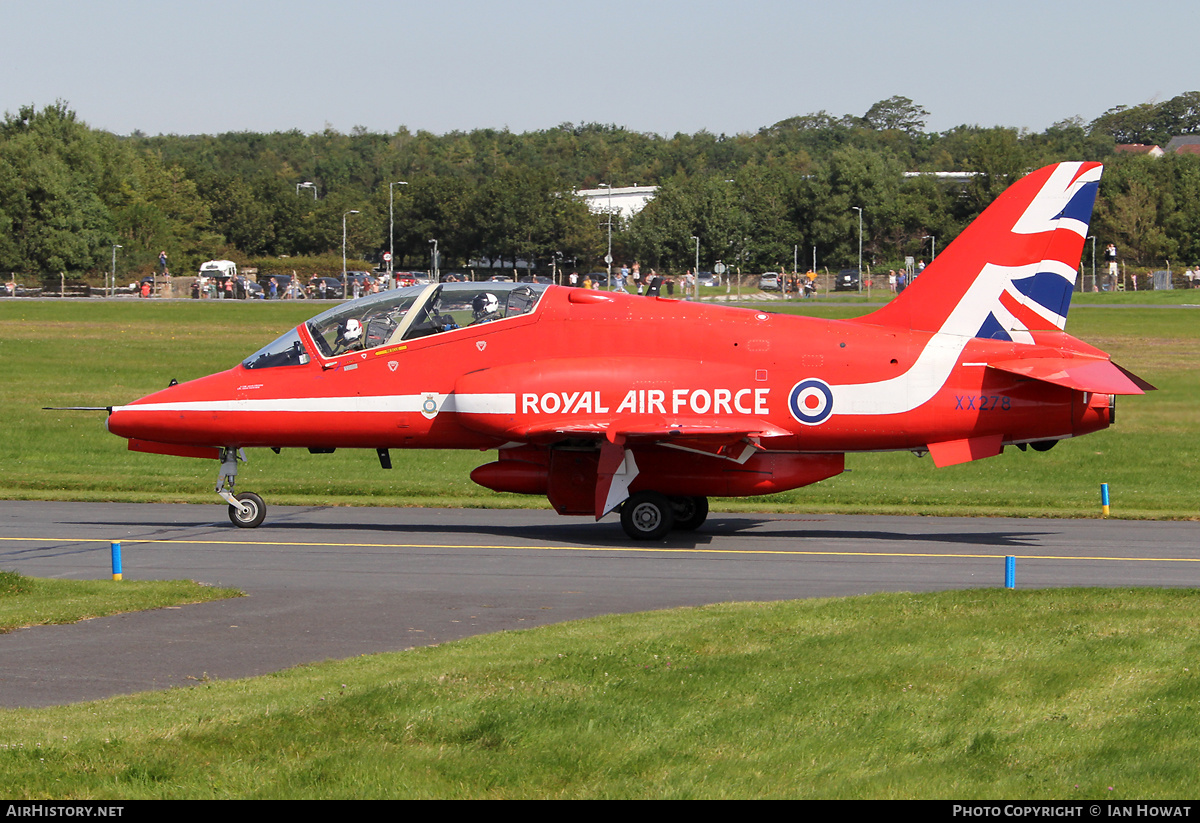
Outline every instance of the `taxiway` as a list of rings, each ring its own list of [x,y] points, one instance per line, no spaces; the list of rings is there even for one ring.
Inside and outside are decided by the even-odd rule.
[[[612,514],[600,522],[561,518],[548,510],[510,510],[272,507],[266,524],[254,531],[232,528],[223,506],[0,501],[0,568],[38,577],[109,579],[110,541],[122,542],[125,580],[183,578],[242,589],[245,598],[84,621],[75,625],[31,627],[0,636],[0,706],[43,706],[266,673],[298,664],[439,643],[481,633],[527,628],[584,617],[727,601],[768,600],[1003,586],[1005,556],[1015,556],[1017,588],[1076,586],[1200,586],[1200,522],[742,514],[714,513],[700,531],[649,544],[630,543]]]

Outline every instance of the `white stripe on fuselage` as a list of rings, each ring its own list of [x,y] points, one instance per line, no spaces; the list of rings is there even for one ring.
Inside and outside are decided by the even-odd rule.
[[[943,388],[966,346],[979,330],[990,312],[1017,342],[1033,343],[1033,338],[1024,327],[999,301],[1000,294],[1007,289],[1028,306],[1037,305],[1032,301],[1026,301],[1012,285],[1013,281],[1045,272],[1061,275],[1071,283],[1075,282],[1075,270],[1055,260],[1044,260],[1017,267],[1006,267],[987,263],[937,332],[932,336],[911,368],[897,377],[871,383],[831,385],[834,399],[832,414],[871,415],[897,414],[912,411],[930,400]],[[1047,315],[1043,308],[1038,314]]]
[[[511,393],[483,394],[449,394],[430,393],[406,395],[256,399],[237,399],[134,404],[114,407],[113,413],[124,411],[187,412],[373,412],[381,413],[422,412],[429,398],[435,401],[438,412],[454,412],[474,414],[514,414],[516,410],[516,395]]]
[[[829,386],[833,393],[833,415],[884,415],[908,412],[926,403],[944,386],[970,338],[960,335],[936,334],[931,337],[912,367],[903,374],[886,380],[867,383]]]

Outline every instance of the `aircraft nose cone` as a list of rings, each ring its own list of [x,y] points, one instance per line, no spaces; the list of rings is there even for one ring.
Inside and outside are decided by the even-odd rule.
[[[227,404],[235,398],[230,373],[226,372],[184,383],[177,383],[126,405],[113,407],[105,425],[110,433],[126,438],[164,443],[196,445],[226,445],[223,439],[217,437],[214,429],[221,416],[218,404]]]

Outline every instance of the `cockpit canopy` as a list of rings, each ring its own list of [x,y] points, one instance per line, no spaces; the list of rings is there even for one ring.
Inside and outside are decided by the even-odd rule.
[[[334,357],[347,352],[364,350],[527,314],[533,311],[547,287],[541,284],[486,282],[437,284],[390,290],[337,305],[306,322],[309,330],[323,357]],[[244,367],[251,369],[308,363],[309,356],[296,328],[244,360]]]

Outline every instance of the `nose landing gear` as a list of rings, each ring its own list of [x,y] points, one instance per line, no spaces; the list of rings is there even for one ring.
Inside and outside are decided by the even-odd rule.
[[[215,492],[229,503],[228,514],[232,523],[240,528],[256,528],[264,521],[266,510],[265,504],[259,495],[248,492],[235,495],[234,491],[237,473],[238,460],[246,462],[245,451],[232,447],[221,448],[221,463]]]
[[[265,519],[265,505],[261,497],[254,493],[247,492],[236,495],[235,499],[240,503],[240,507],[230,504],[228,511],[231,522],[241,528],[254,528],[260,525]]]

